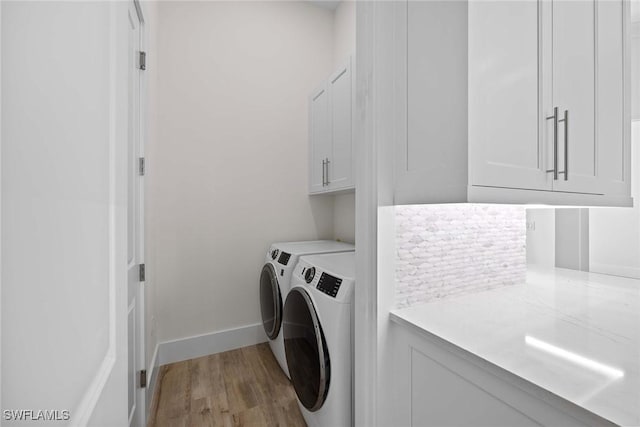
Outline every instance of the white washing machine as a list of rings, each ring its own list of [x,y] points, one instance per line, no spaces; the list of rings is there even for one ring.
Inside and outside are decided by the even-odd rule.
[[[352,316],[355,275],[355,253],[305,256],[300,258],[291,281],[291,288],[286,299],[283,318],[283,329],[286,357],[291,379],[295,389],[301,411],[309,427],[346,427],[352,425],[352,343],[353,325]]]
[[[284,349],[284,343],[281,331],[283,305],[290,286],[291,276],[300,256],[312,254],[320,254],[346,252],[352,252],[356,249],[353,245],[341,242],[322,240],[317,241],[285,242],[272,244],[266,255],[265,262],[260,275],[260,302],[263,326],[269,340],[269,344],[273,353],[284,372],[289,377]]]

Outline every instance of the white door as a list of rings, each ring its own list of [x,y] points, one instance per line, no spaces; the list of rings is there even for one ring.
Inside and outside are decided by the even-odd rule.
[[[330,143],[331,137],[329,107],[329,97],[327,85],[323,84],[311,95],[310,100],[309,125],[310,129],[309,164],[309,193],[321,192],[327,190],[327,162],[330,156]]]
[[[329,160],[327,181],[331,190],[335,190],[352,187],[354,183],[353,174],[352,113],[352,74],[351,59],[329,78],[329,83],[331,129],[331,142],[332,148]]]
[[[541,96],[539,81],[539,47],[542,41],[539,26],[542,10],[540,2],[497,1],[493,2],[469,2],[469,161],[471,185],[543,190],[552,190],[551,177],[547,172],[544,128],[541,128]]]
[[[595,121],[595,34],[595,13],[597,2],[593,0],[554,0],[552,8],[553,20],[553,47],[552,51],[553,75],[553,108],[558,108],[558,129],[556,141],[559,178],[553,182],[553,190],[586,193],[598,193]],[[552,109],[545,114],[552,116],[555,110]],[[554,146],[554,139],[552,135],[549,146]]]
[[[142,75],[140,54],[141,50],[141,26],[142,18],[134,2],[130,0],[128,10],[129,25],[128,32],[128,103],[128,147],[127,151],[128,179],[127,221],[128,225],[127,249],[128,277],[128,315],[127,319],[128,343],[128,410],[130,426],[145,426],[145,401],[144,384],[141,384],[141,373],[145,365],[144,348],[143,344],[144,328],[143,247],[143,178],[141,164],[143,150],[141,132],[140,92]]]
[[[127,424],[126,399],[126,153],[126,132],[127,82],[125,64],[127,5],[120,2],[1,2],[2,62],[2,190],[2,396],[3,426],[18,425],[122,426]]]

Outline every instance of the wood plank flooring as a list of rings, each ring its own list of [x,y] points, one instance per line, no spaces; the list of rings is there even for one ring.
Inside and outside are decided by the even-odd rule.
[[[163,366],[160,369],[156,391],[150,414],[149,427],[209,427],[220,426],[229,427],[252,426],[306,426],[297,404],[295,391],[271,352],[268,344],[264,343],[222,353]]]

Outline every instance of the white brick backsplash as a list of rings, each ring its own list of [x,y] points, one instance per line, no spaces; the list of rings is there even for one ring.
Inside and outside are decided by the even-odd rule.
[[[526,274],[526,215],[524,207],[497,205],[454,204],[440,205],[396,206],[396,307],[406,307],[446,297],[511,285],[524,282]]]

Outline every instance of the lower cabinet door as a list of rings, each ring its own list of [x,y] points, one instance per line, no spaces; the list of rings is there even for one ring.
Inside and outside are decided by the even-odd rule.
[[[539,424],[515,409],[441,365],[415,349],[412,349],[411,358],[412,373],[411,392],[411,426],[468,426],[483,427],[508,426],[512,427],[527,426],[539,426]]]
[[[406,426],[513,427],[545,426],[582,427],[589,426],[598,427],[613,426],[614,424],[527,381],[447,342],[402,323],[393,323],[389,329],[389,342],[393,363],[381,378],[385,386],[385,391],[379,400],[381,408],[378,415],[382,425]]]

